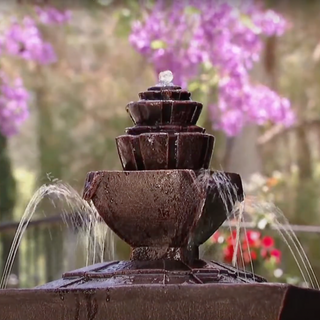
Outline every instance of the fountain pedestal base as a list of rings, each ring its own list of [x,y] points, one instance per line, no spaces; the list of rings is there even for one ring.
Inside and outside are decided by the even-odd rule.
[[[50,284],[45,285],[46,289],[18,290],[8,290],[0,291],[0,301],[1,319],[10,320],[22,319],[27,320],[70,320],[103,320],[107,319],[118,320],[141,320],[145,319],[154,320],[193,320],[197,319],[206,320],[302,320],[314,320],[319,318],[320,310],[320,293],[317,291],[279,284],[238,284],[234,285],[222,284],[205,284],[200,286],[188,284],[180,285],[127,285],[123,284],[116,287],[103,286],[103,280],[100,286],[96,283],[92,287],[84,282],[81,288],[74,288],[71,283],[67,286],[56,288],[57,282],[50,289]]]
[[[181,261],[171,260],[155,260],[151,261],[118,261],[98,264],[73,271],[64,274],[63,278],[33,289],[7,290],[0,291],[0,319],[11,320],[21,319],[26,320],[103,320],[107,319],[118,320],[170,320],[261,320],[314,320],[319,318],[320,310],[320,291],[299,288],[283,284],[267,284],[263,278],[241,271],[220,263],[197,260],[190,266]]]

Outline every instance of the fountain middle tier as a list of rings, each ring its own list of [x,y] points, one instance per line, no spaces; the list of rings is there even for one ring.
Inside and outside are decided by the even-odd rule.
[[[134,248],[133,252],[141,259],[147,259],[176,258],[189,261],[198,260],[197,247],[203,243],[219,228],[233,208],[237,201],[243,201],[243,193],[241,179],[239,175],[231,173],[223,173],[230,185],[218,186],[213,176],[217,173],[206,170],[196,171],[185,169],[183,170],[115,171],[98,171],[88,173],[83,194],[85,200],[92,201],[100,215],[110,228],[122,239]],[[231,194],[226,188],[230,188],[231,183],[237,193]],[[232,196],[226,201],[224,195],[228,193]]]
[[[122,166],[124,170],[150,170],[173,169],[190,169],[194,170],[207,169],[209,167],[214,145],[214,137],[210,134],[183,132],[170,134],[165,132],[156,133],[144,133],[137,135],[123,135],[116,138],[116,142],[118,151]]]

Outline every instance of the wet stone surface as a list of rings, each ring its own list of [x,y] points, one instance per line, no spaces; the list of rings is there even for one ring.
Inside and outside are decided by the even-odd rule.
[[[236,283],[241,284],[258,282],[262,283],[267,281],[261,277],[257,276],[250,273],[235,269],[229,266],[215,262],[209,262],[198,260],[191,266],[180,261],[168,260],[156,260],[154,261],[117,261],[106,263],[102,263],[63,274],[63,279],[55,282],[37,288],[41,289],[54,288],[76,289],[93,287],[100,288],[116,287],[126,285],[157,284],[167,285],[174,284],[192,284],[197,285],[219,283]]]

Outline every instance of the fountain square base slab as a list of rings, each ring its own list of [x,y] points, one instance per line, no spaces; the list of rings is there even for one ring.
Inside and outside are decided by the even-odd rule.
[[[303,289],[288,285],[276,284],[205,284],[197,286],[193,285],[141,285],[98,288],[94,286],[80,289],[50,288],[48,283],[47,289],[14,289],[0,291],[0,319],[5,320],[44,320],[121,320],[198,320],[300,320],[319,319],[320,309],[320,292],[308,289]]]
[[[181,261],[167,260],[156,260],[154,261],[122,261],[104,262],[65,273],[61,279],[32,289],[20,289],[0,290],[0,320],[7,320],[115,320],[239,320],[318,320],[320,313],[320,291],[300,288],[284,284],[271,284],[265,283],[263,278],[218,262],[198,260],[191,266]]]

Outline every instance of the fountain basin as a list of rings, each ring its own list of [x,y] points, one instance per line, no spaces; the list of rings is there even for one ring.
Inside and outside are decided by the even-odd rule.
[[[89,173],[85,184],[84,195],[84,200],[92,200],[99,214],[113,231],[122,239],[133,247],[182,247],[186,244],[189,233],[189,229],[193,229],[196,222],[200,217],[206,198],[205,190],[201,188],[197,181],[195,173],[189,170],[155,171],[126,172],[118,171],[99,171]]]
[[[184,247],[191,241],[193,245],[200,245],[205,241],[216,231],[226,218],[228,210],[233,207],[235,201],[244,199],[240,175],[230,173],[226,175],[234,185],[237,191],[230,203],[230,207],[225,207],[224,203],[212,177],[213,173],[201,171],[197,174],[191,170],[165,170],[151,171],[102,171],[90,172],[87,177],[83,194],[84,199],[88,201],[92,200],[99,214],[113,231],[122,239],[134,248],[141,247],[166,248],[179,248]]]

